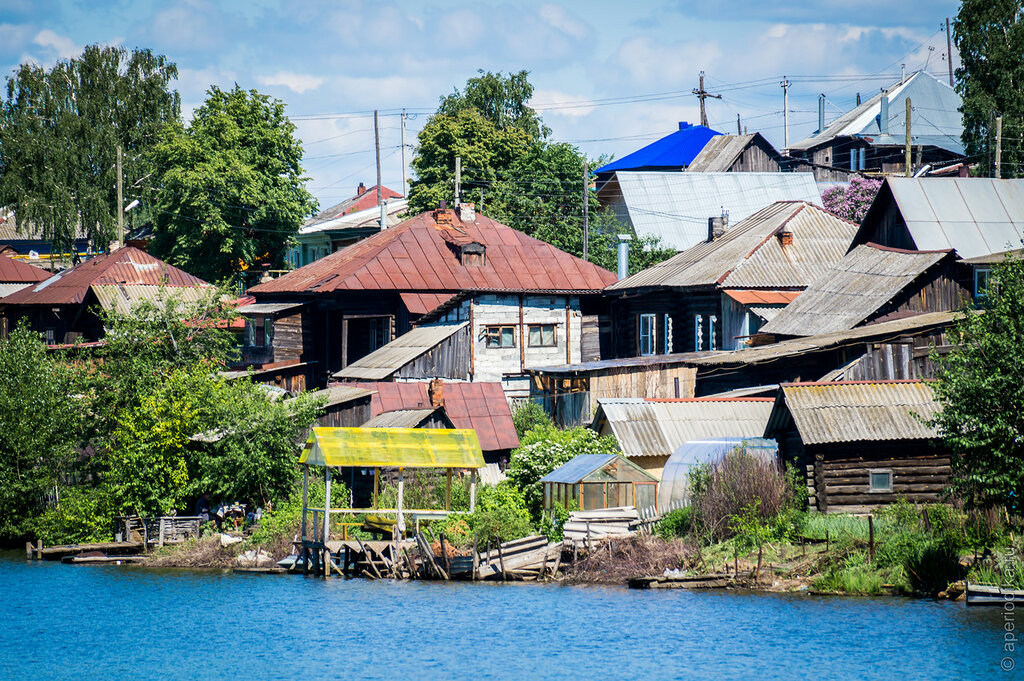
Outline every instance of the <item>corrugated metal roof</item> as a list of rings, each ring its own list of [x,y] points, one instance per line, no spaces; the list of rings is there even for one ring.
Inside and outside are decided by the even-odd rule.
[[[0,283],[0,298],[4,297],[31,285],[30,283]]]
[[[298,234],[299,238],[306,235],[330,231],[375,227],[379,228],[380,210],[375,199],[370,207],[352,212],[348,212],[332,219],[318,220],[319,216],[301,226]],[[399,224],[401,220],[399,216],[405,212],[408,206],[408,200],[401,198],[394,198],[387,201],[386,207],[387,223],[389,227]]]
[[[770,307],[766,306],[758,306],[756,305],[749,308],[751,312],[760,318],[768,322],[772,321],[785,308],[781,306]]]
[[[209,287],[207,283],[134,247],[123,247],[113,252],[93,257],[76,266],[59,273],[34,286],[22,290],[5,298],[4,304],[35,305],[75,304],[83,302],[91,286],[99,284],[113,284],[167,286],[194,286]]]
[[[905,144],[905,100],[910,97],[912,106],[911,119],[912,144],[916,145],[933,146],[961,154],[965,153],[961,139],[963,129],[962,117],[959,111],[962,101],[954,89],[926,72],[920,71],[910,75],[903,84],[895,83],[888,88],[889,106],[888,135],[880,134],[879,120],[882,92],[838,118],[823,131],[791,145],[792,150],[812,149],[837,137],[860,137],[872,145],[901,146]]]
[[[436,221],[436,211],[428,211],[273,280],[249,289],[249,294],[290,293],[324,293],[336,291],[376,291],[383,290],[453,294],[462,290],[495,291],[599,291],[615,280],[615,274],[477,213],[474,223],[463,222],[456,211],[448,211],[452,224],[447,226]],[[473,242],[485,245],[485,265],[462,265],[460,258],[460,245]]]
[[[936,402],[930,384],[922,381],[892,381],[888,382],[844,382],[781,384],[782,395],[778,407],[790,411],[804,444],[823,444],[847,442],[933,439],[939,436],[938,430],[921,422],[935,417],[940,410],[940,405]]]
[[[1010,249],[1010,250],[962,259],[961,262],[971,265],[984,265],[997,263],[1001,263],[1005,261],[1016,259],[1018,260],[1024,258],[1024,249]]]
[[[763,398],[699,399],[640,401],[632,399],[598,399],[599,407],[594,423],[605,419],[617,439],[624,454],[628,457],[655,456],[670,456],[682,443],[693,440],[727,437],[760,437],[764,432],[773,401]]]
[[[740,304],[749,305],[784,305],[788,304],[798,297],[801,291],[756,290],[736,290],[731,289],[722,291],[723,293]]]
[[[149,285],[99,284],[90,287],[103,309],[112,310],[122,313],[130,313],[140,302],[147,301],[153,303],[159,308],[163,308],[168,302],[173,300],[180,304],[198,302],[210,293],[211,287],[189,287],[185,286],[169,287]]]
[[[384,412],[370,419],[361,427],[384,427],[407,428],[415,428],[419,426],[437,410],[433,408],[426,408],[424,409],[396,410],[397,411]]]
[[[551,374],[575,374],[632,367],[689,366],[698,368],[724,366],[736,366],[773,361],[868,340],[877,341],[894,338],[910,333],[945,327],[952,323],[955,312],[934,312],[858,327],[853,329],[787,340],[772,344],[727,351],[682,353],[595,361],[582,363],[530,368],[530,373]]]
[[[51,273],[40,268],[16,259],[4,255],[0,255],[0,283],[33,283],[43,281],[50,277]]]
[[[303,230],[310,230],[321,224],[333,221],[347,215],[376,208],[378,204],[377,186],[373,186],[341,202],[323,210],[315,216],[306,221],[300,228],[300,233],[304,233]],[[395,191],[386,187],[381,187],[381,195],[385,200],[401,199],[402,195]]]
[[[234,311],[240,314],[273,314],[303,307],[306,303],[251,303],[237,307]]]
[[[755,139],[760,137],[766,146],[772,149],[777,160],[781,160],[781,155],[758,133],[742,135],[721,135],[711,138],[690,165],[686,168],[686,172],[729,172],[732,166]]]
[[[366,397],[371,396],[374,392],[367,389],[354,386],[344,385],[334,385],[316,393],[317,395],[326,394],[327,398],[326,406],[341,404]]]
[[[500,382],[478,382],[470,383],[445,381],[443,385],[444,410],[448,417],[457,428],[469,428],[475,430],[485,451],[495,451],[513,449],[520,444],[512,418],[511,411]],[[347,384],[374,391],[371,408],[373,416],[388,411],[408,409],[423,409],[431,407],[427,382],[360,382]]]
[[[615,454],[580,454],[541,478],[540,482],[546,482],[572,484],[578,483],[587,476],[620,457]]]
[[[384,346],[361,358],[334,374],[334,378],[354,380],[380,380],[390,376],[407,364],[467,326],[468,321],[454,324],[441,324],[415,327]]]
[[[924,272],[946,257],[953,257],[950,251],[914,252],[882,248],[875,245],[860,245],[811,284],[802,294],[766,325],[760,329],[761,333],[789,336],[808,336],[854,328],[877,311]]]
[[[620,170],[648,168],[675,168],[682,169],[689,165],[708,142],[720,133],[701,125],[692,125],[680,121],[678,130],[640,149],[597,169],[594,174],[605,174]]]
[[[856,225],[841,219],[814,205],[801,201],[794,202],[780,201],[763,208],[725,231],[723,236],[711,242],[704,241],[663,262],[635,274],[608,287],[610,291],[655,287],[689,287],[764,288],[805,287],[845,254],[857,230]],[[792,232],[792,243],[786,246],[775,235],[781,231]],[[750,175],[748,173],[729,173],[728,176]]]
[[[664,246],[682,251],[706,241],[708,232],[708,219],[728,212],[731,223],[735,224],[776,201],[806,201],[821,204],[820,193],[811,173],[748,172],[734,173],[618,172],[598,193],[598,197],[606,204],[622,199],[630,223],[637,235],[659,237]]]
[[[856,243],[863,243],[869,240],[886,206],[890,193],[906,223],[914,244],[918,250],[937,250],[953,248],[961,258],[973,258],[1020,247],[1024,234],[1024,179],[966,178],[943,178],[887,178],[877,198],[863,220]]]

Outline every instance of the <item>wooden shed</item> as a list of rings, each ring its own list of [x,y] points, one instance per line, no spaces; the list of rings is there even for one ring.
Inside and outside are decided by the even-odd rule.
[[[822,512],[861,513],[903,498],[916,503],[938,501],[950,478],[950,453],[942,447],[937,429],[925,423],[940,410],[929,384],[923,381],[852,381],[782,384],[764,435],[779,442],[780,456],[806,473],[810,509]]]
[[[581,454],[556,469],[541,479],[544,491],[543,506],[545,510],[551,510],[557,502],[566,507],[573,502],[580,510],[590,510],[628,506],[639,508],[655,507],[657,500],[657,479],[639,466],[618,454]]]

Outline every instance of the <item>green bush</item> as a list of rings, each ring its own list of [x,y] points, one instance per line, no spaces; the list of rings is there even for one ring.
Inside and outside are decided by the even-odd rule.
[[[481,489],[477,499],[477,509],[465,518],[480,547],[495,543],[511,541],[528,535],[533,532],[530,515],[522,492],[508,481],[503,481],[495,486],[486,486]]]
[[[904,563],[909,581],[914,590],[920,593],[934,595],[946,589],[949,584],[959,579],[961,575],[961,567],[959,563],[959,554],[955,546],[938,540],[927,543],[920,547],[918,551],[909,555]]]
[[[553,428],[554,424],[552,420],[545,410],[537,402],[528,401],[519,403],[513,410],[512,415],[514,426],[519,437],[522,438],[530,431],[538,427],[544,427]]]
[[[550,513],[543,516],[540,525],[541,533],[548,537],[549,541],[555,542],[562,541],[564,537],[564,525],[568,520],[571,511],[578,510],[578,506],[574,500],[570,500],[568,508],[561,503],[556,501]]]
[[[689,534],[693,528],[695,520],[695,511],[690,505],[686,507],[675,509],[666,514],[657,525],[655,532],[664,539],[669,540]]]
[[[55,507],[44,512],[33,521],[33,529],[36,537],[46,545],[74,544],[107,541],[112,540],[113,514],[103,489],[95,488],[84,488],[72,487],[63,490],[58,503]]]

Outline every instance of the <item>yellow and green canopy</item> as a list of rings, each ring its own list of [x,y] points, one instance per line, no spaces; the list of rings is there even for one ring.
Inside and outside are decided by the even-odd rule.
[[[475,469],[485,465],[480,445],[475,431],[470,429],[370,428],[347,428],[315,427],[300,458],[300,463],[317,466],[348,467],[456,468]]]

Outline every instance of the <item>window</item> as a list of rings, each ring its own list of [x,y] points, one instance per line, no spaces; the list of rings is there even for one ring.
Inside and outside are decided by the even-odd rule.
[[[662,331],[663,335],[663,353],[668,354],[673,352],[674,343],[673,338],[673,328],[672,319],[669,314],[664,314],[663,317]]]
[[[694,314],[694,351],[701,351],[703,348],[703,323],[702,316],[698,314]]]
[[[45,329],[45,334],[46,344],[51,345],[56,344],[56,329],[52,328]]]
[[[638,317],[638,354],[641,356],[656,355],[656,314],[640,314]]]
[[[974,273],[974,294],[976,299],[984,299],[992,286],[992,270],[989,268],[977,268]]]
[[[246,323],[245,344],[250,347],[265,347],[271,345],[271,322],[270,318],[264,317],[261,319],[246,319]]]
[[[266,347],[270,347],[272,344],[271,338],[272,332],[272,319],[266,316],[263,320],[263,345]]]
[[[516,325],[489,325],[485,327],[486,348],[512,348],[516,347]]]
[[[869,492],[893,492],[893,475],[892,470],[873,470],[869,471]]]
[[[531,324],[528,328],[528,345],[531,347],[556,347],[556,341],[555,324]]]

